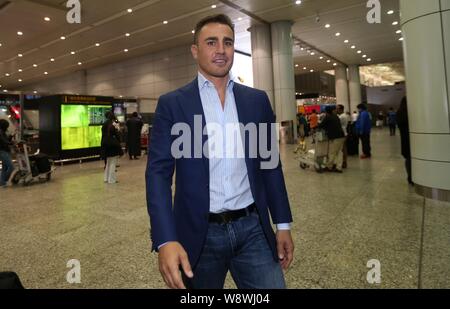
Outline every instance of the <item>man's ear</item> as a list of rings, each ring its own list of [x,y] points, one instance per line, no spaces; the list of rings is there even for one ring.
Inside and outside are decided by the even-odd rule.
[[[197,60],[198,58],[198,46],[194,44],[192,45],[191,46],[191,52],[194,59]]]

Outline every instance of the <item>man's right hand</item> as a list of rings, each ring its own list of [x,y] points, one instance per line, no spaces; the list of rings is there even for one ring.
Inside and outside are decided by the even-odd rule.
[[[186,252],[179,242],[168,242],[159,248],[159,269],[165,282],[169,288],[176,289],[184,289],[186,288],[182,280],[179,268],[180,263],[185,274],[189,278],[193,278],[193,273]]]

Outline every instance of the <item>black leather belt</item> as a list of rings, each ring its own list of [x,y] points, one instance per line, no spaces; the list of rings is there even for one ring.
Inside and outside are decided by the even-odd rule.
[[[234,211],[228,211],[216,214],[212,213],[209,214],[209,223],[227,224],[240,218],[245,216],[249,216],[252,212],[256,210],[256,207],[254,202],[252,205],[251,205],[246,208]]]

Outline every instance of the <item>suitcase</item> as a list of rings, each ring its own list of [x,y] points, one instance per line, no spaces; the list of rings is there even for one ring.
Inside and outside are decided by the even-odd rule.
[[[349,135],[347,139],[347,152],[349,156],[354,156],[359,155],[359,140],[358,136],[354,135]]]
[[[30,157],[30,162],[33,167],[34,164],[37,174],[41,174],[50,172],[51,168],[51,163],[48,156],[45,154],[41,153]]]

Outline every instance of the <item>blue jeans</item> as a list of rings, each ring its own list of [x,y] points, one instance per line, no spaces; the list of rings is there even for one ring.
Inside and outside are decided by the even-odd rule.
[[[0,178],[0,186],[4,186],[7,182],[12,173],[14,168],[12,163],[11,156],[8,152],[2,151],[0,151],[0,160],[2,163],[2,170]]]
[[[241,218],[228,224],[224,224],[210,223],[203,250],[198,263],[193,270],[194,276],[191,280],[183,276],[185,284],[188,289],[223,289],[226,276],[229,270],[236,284],[239,289],[286,289],[283,271],[279,262],[275,261],[273,255],[263,231],[257,212],[253,211],[250,215]]]

